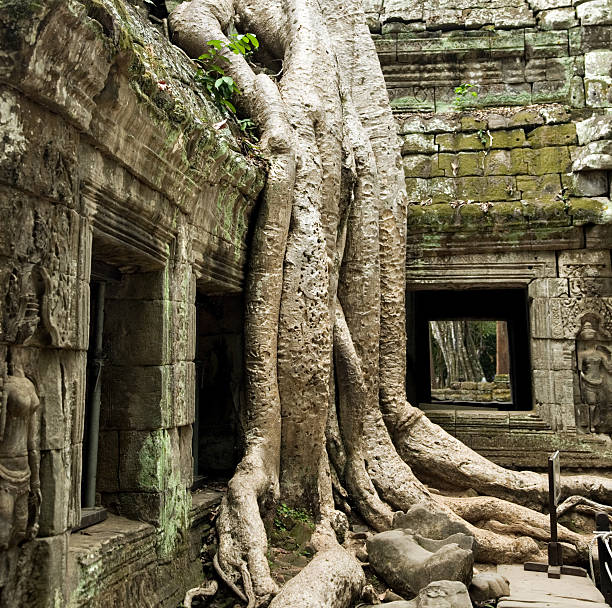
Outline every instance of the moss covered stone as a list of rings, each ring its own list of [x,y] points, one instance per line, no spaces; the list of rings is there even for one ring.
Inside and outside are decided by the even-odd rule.
[[[563,173],[570,172],[572,163],[568,147],[563,146],[557,147],[552,146],[521,151],[524,155],[528,166],[528,173],[534,175],[539,175],[555,173]]]
[[[523,199],[542,198],[553,198],[561,193],[561,180],[559,174],[546,174],[538,176],[530,175],[517,176],[517,188],[521,193]]]
[[[404,173],[406,177],[423,178],[427,178],[437,176],[442,176],[445,174],[443,169],[438,166],[438,159],[437,155],[410,154],[403,157],[403,163]]]
[[[612,204],[610,199],[596,198],[570,198],[568,206],[568,211],[572,218],[575,225],[580,225],[588,223],[605,224],[612,224]]]
[[[484,175],[484,166],[485,156],[484,152],[461,152],[457,154],[444,153],[438,154],[438,160],[439,168],[445,176],[453,177],[472,176],[480,176]]]
[[[572,124],[560,124],[556,125],[547,125],[536,128],[528,135],[528,140],[530,145],[535,148],[551,146],[567,146],[577,144],[576,127]]]

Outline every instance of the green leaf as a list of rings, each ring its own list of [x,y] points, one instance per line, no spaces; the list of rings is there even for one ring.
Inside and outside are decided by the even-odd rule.
[[[229,100],[225,99],[221,99],[221,103],[226,107],[233,113],[237,112],[234,106]]]
[[[249,33],[245,34],[245,35],[249,41],[253,46],[255,49],[259,48],[259,42],[257,38],[254,34]]]
[[[222,41],[218,40],[211,40],[207,42],[207,44],[214,47],[215,49],[220,50],[222,49],[224,45]]]

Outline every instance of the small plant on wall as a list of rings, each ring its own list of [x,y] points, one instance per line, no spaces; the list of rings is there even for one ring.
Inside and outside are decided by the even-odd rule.
[[[457,86],[454,90],[455,94],[454,105],[457,110],[462,109],[467,103],[471,98],[476,98],[478,94],[476,89],[476,85],[469,83],[464,83]]]
[[[209,49],[198,58],[198,62],[201,67],[196,71],[196,80],[204,86],[221,112],[226,115],[235,114],[237,110],[231,100],[241,93],[233,78],[225,74],[222,64],[228,60],[220,53],[226,48],[236,54],[248,57],[253,54],[260,44],[255,35],[248,33],[243,35],[239,34],[232,35],[230,42],[224,42],[220,40],[211,40],[207,42]]]

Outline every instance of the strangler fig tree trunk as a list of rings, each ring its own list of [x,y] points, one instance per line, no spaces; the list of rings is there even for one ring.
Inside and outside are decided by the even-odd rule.
[[[269,162],[268,178],[250,250],[245,313],[246,432],[245,453],[230,483],[217,520],[219,546],[216,564],[219,573],[251,606],[277,592],[266,558],[267,540],[261,514],[278,500],[310,509],[319,522],[312,541],[321,549],[339,551],[333,530],[347,518],[336,509],[352,507],[376,531],[390,527],[394,511],[405,510],[416,503],[489,528],[474,528],[481,558],[495,562],[534,557],[546,525],[544,516],[502,500],[516,496],[525,505],[539,505],[545,498],[545,481],[537,474],[507,472],[475,454],[428,420],[405,401],[405,232],[406,196],[398,140],[378,59],[358,0],[191,0],[180,5],[169,18],[174,41],[193,57],[200,56],[209,40],[226,40],[231,27],[257,35],[262,48],[251,65],[243,56],[227,53],[227,70],[243,93],[236,99],[240,112],[251,117],[261,132],[261,149]],[[417,477],[448,486],[470,487],[497,497],[495,504],[453,501],[430,492]],[[336,573],[326,596],[335,598],[327,608],[348,606],[355,592],[354,561],[347,559],[346,577]],[[574,479],[568,481],[573,490],[599,489],[599,498],[609,495],[609,485]],[[563,539],[578,542],[570,531],[562,531]],[[332,585],[344,585],[353,590],[346,594]],[[495,518],[503,518],[506,528],[496,527]],[[278,73],[276,80],[265,73]]]

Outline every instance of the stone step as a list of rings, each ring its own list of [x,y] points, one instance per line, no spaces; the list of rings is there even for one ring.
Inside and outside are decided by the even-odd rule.
[[[609,608],[602,595],[589,578],[567,575],[563,575],[558,579],[548,578],[547,573],[525,571],[522,565],[504,565],[497,567],[497,571],[508,579],[510,584],[510,596],[499,599],[498,608]]]

